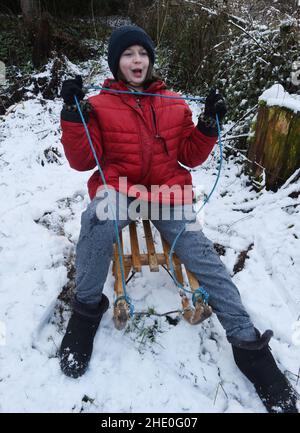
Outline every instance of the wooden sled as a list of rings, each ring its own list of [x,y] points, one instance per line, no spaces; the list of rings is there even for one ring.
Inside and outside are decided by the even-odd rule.
[[[170,271],[169,256],[169,244],[161,237],[163,252],[157,253],[155,249],[151,227],[149,220],[142,220],[147,249],[147,253],[140,253],[137,231],[136,222],[132,222],[129,226],[131,254],[124,254],[122,232],[120,232],[121,247],[124,267],[125,281],[127,279],[131,269],[135,272],[141,272],[142,266],[149,266],[151,272],[159,272],[159,265],[165,265]],[[191,306],[189,300],[185,294],[181,294],[182,298],[183,316],[190,324],[195,325],[200,323],[209,317],[212,313],[212,309],[200,299],[196,301],[195,307]],[[128,305],[125,299],[119,299],[114,306],[114,319],[115,327],[120,330],[124,328],[130,316]],[[115,277],[115,282],[114,287],[116,299],[123,296],[123,291],[121,271],[117,244],[114,244],[113,273]],[[184,285],[182,269],[182,265],[175,253],[172,256],[174,270],[177,281]],[[193,291],[199,288],[199,282],[191,272],[185,268],[191,289]]]

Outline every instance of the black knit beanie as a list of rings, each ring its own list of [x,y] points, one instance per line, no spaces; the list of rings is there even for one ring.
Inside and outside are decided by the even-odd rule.
[[[143,46],[147,50],[150,60],[153,66],[155,59],[155,49],[154,44],[152,40],[148,34],[141,28],[137,26],[122,26],[112,32],[110,39],[108,49],[108,61],[109,67],[115,79],[117,79],[117,75],[119,63],[119,60],[123,52],[129,47],[136,44]]]

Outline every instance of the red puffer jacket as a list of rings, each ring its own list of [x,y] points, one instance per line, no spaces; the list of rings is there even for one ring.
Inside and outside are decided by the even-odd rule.
[[[145,200],[176,203],[190,203],[192,199],[191,189],[192,181],[190,172],[180,164],[190,167],[198,166],[206,160],[216,141],[216,137],[209,137],[200,132],[192,121],[192,114],[190,109],[183,99],[170,99],[153,96],[143,96],[131,94],[120,94],[102,90],[98,95],[88,98],[94,110],[89,115],[88,127],[96,153],[108,185],[131,196],[139,197]],[[91,170],[97,166],[82,123],[61,120],[62,140],[66,156],[72,168],[81,171]],[[174,96],[180,96],[166,89],[164,82],[156,81],[149,86],[145,92]],[[103,182],[97,170],[88,181],[89,194],[92,199]],[[128,90],[124,83],[108,79],[104,82],[103,87],[118,90]]]

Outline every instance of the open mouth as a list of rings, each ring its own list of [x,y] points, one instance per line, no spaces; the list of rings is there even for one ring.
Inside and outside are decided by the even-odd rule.
[[[133,70],[132,71],[133,75],[137,77],[140,77],[142,74],[142,70],[143,69],[137,68]]]

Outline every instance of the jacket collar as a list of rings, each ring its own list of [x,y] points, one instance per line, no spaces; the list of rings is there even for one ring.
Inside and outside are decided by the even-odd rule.
[[[125,83],[121,81],[117,81],[111,78],[109,78],[104,81],[102,87],[108,88],[111,90],[120,90],[127,91],[129,90]],[[166,89],[166,85],[164,81],[160,80],[157,80],[150,84],[148,88],[143,91],[143,92],[148,93],[158,93],[161,89]],[[108,93],[117,96],[122,95],[129,96],[125,94],[114,93],[110,91],[105,90],[101,90],[101,94]]]

